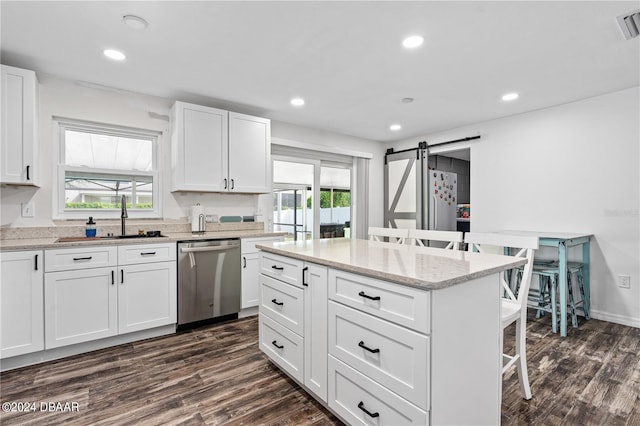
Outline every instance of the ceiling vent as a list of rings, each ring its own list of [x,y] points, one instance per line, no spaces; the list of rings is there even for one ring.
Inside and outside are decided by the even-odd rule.
[[[624,36],[628,40],[637,37],[640,33],[640,9],[629,14],[622,15],[617,17],[617,20],[620,27]]]

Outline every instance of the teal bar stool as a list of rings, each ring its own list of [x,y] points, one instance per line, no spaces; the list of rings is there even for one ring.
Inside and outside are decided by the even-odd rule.
[[[536,318],[538,318],[546,312],[551,313],[552,319],[552,332],[557,334],[558,312],[558,295],[559,263],[555,261],[540,261],[534,263],[532,275],[538,277],[539,284],[539,288],[530,288],[528,296],[528,308],[537,309]],[[580,262],[568,262],[567,305],[573,328],[578,328],[577,315],[577,309],[581,309],[586,320],[590,318],[589,306],[584,291],[583,264]],[[574,276],[578,286],[579,293],[581,298],[577,302],[574,296]]]

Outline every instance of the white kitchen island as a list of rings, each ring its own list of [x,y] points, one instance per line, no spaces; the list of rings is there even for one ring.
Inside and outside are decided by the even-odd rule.
[[[308,241],[261,244],[260,305],[260,349],[277,365],[324,405],[349,424],[401,425],[408,424],[494,425],[500,423],[502,331],[500,321],[500,271],[524,264],[526,259],[350,239],[324,239]]]

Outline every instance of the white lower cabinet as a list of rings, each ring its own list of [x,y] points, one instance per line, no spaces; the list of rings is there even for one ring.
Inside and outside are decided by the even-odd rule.
[[[300,383],[319,400],[327,402],[327,271],[326,267],[299,261],[290,261],[286,258],[267,256],[261,253],[260,295],[259,318],[260,348],[269,358]]]
[[[6,358],[38,351],[44,349],[43,292],[43,251],[38,251],[0,252],[0,358]]]
[[[350,424],[357,425],[428,425],[429,421],[428,413],[422,410],[390,391],[385,387],[331,356],[328,358],[329,394],[329,407]]]
[[[327,291],[327,268],[312,264],[306,263],[303,269],[304,307],[303,321],[304,325],[304,385],[322,401],[327,402]]]
[[[117,304],[118,290],[115,281],[115,267],[110,268],[96,268],[47,273],[45,275],[45,345],[47,349],[118,335],[118,308]]]
[[[259,322],[260,349],[270,357],[273,361],[294,378],[301,382],[303,381],[303,368],[304,364],[303,355],[303,338],[265,315],[260,315]]]
[[[118,290],[118,330],[120,334],[137,331],[169,324],[176,323],[177,319],[177,272],[176,261],[165,262],[129,265],[121,268],[121,280]]]
[[[260,273],[260,256],[259,249],[256,248],[256,244],[278,241],[282,241],[282,237],[259,237],[254,238],[241,238],[241,245],[242,266],[241,275],[241,309],[244,309],[259,306],[259,282],[258,278]]]
[[[175,243],[137,245],[84,247],[80,249],[53,249],[45,251],[45,258],[51,260],[46,265],[44,299],[45,348],[49,349],[177,323],[177,283]],[[91,267],[104,264],[108,267]]]

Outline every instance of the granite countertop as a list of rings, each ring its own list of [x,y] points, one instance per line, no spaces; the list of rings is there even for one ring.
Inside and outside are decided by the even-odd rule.
[[[0,240],[0,251],[21,250],[30,250],[56,248],[65,248],[87,246],[108,245],[150,244],[183,241],[194,241],[212,239],[247,238],[278,236],[287,234],[283,232],[265,232],[261,230],[231,230],[223,231],[207,232],[195,235],[189,232],[163,233],[164,237],[113,239],[78,239],[77,241],[63,242],[56,242],[58,237],[26,238],[8,239]]]
[[[441,249],[345,238],[291,242],[280,242],[257,244],[257,247],[264,251],[347,271],[393,282],[425,290],[435,290],[448,287],[525,264],[527,259],[507,256]]]

